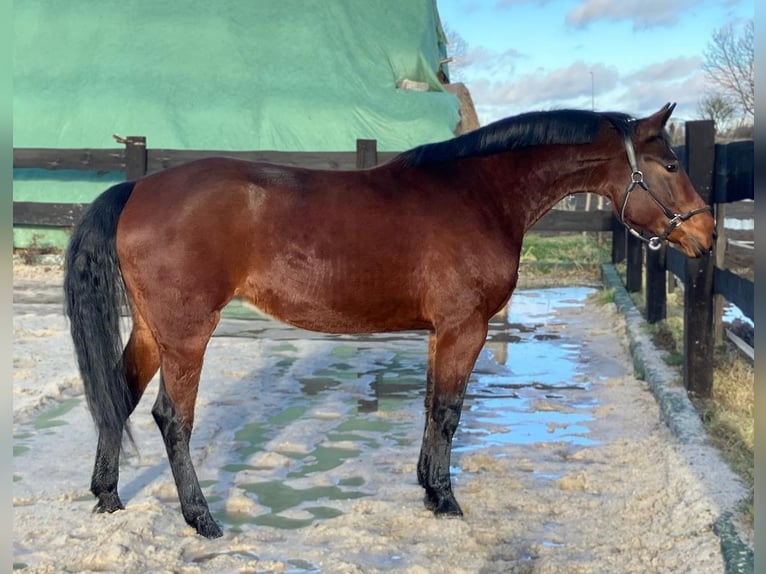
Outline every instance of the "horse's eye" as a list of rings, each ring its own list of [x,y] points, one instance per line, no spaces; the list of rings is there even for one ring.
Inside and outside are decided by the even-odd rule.
[[[678,163],[670,163],[665,165],[665,167],[667,171],[673,173],[678,171]]]

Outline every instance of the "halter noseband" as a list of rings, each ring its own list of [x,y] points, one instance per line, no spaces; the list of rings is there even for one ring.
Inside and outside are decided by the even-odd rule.
[[[628,133],[623,133],[623,140],[631,170],[630,181],[626,189],[620,212],[620,221],[632,235],[645,242],[650,250],[659,250],[671,232],[682,223],[698,213],[712,210],[710,206],[705,206],[691,210],[683,214],[677,214],[664,205],[652,191],[644,180],[644,174],[639,170],[633,145]],[[626,206],[631,193],[637,185],[646,191],[654,202],[658,205],[668,219],[668,225],[661,235],[648,238],[629,224],[625,219]]]

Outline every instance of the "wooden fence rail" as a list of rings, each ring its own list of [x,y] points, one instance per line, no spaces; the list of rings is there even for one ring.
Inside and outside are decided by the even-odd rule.
[[[187,150],[151,149],[146,147],[146,139],[140,135],[117,139],[124,144],[124,148],[98,149],[13,148],[13,169],[69,170],[106,173],[121,172],[127,180],[136,179],[146,174],[206,157],[223,156],[252,161],[258,161],[319,169],[358,169],[372,166],[391,160],[397,152],[378,152],[376,140],[361,139],[357,141],[355,152],[306,152]],[[13,201],[13,226],[32,226],[71,227],[78,219],[87,204],[25,201],[21,202]],[[612,231],[612,214],[606,211],[587,212],[555,210],[545,215],[535,226],[535,231],[557,232],[578,231]]]
[[[673,274],[684,284],[684,384],[687,390],[700,396],[709,396],[712,386],[714,330],[713,298],[718,295],[736,305],[746,317],[753,319],[753,282],[717,266],[712,255],[692,260],[673,247],[644,253],[644,244],[626,232],[610,211],[575,211],[551,210],[534,226],[533,231],[556,232],[612,232],[612,263],[626,262],[626,289],[632,292],[645,291],[645,315],[650,323],[666,318],[667,271]],[[143,136],[115,137],[125,147],[112,149],[77,149],[13,148],[14,169],[73,170],[106,173],[123,172],[125,179],[134,179],[155,171],[204,157],[221,156],[322,169],[354,169],[370,167],[389,160],[396,154],[392,152],[378,153],[375,140],[357,140],[356,152],[329,152],[224,151],[149,149]],[[715,144],[712,121],[686,123],[686,143],[676,151],[701,197],[717,208],[729,202],[753,198],[753,141]],[[72,227],[88,204],[70,203],[13,202],[13,226]]]

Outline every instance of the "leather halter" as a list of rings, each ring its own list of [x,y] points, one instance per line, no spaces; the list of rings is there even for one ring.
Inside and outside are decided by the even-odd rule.
[[[691,210],[683,214],[676,213],[663,204],[644,180],[644,175],[638,168],[635,151],[629,134],[623,133],[623,140],[631,170],[630,182],[627,186],[620,211],[620,221],[632,235],[647,243],[648,248],[652,250],[659,250],[671,232],[682,223],[696,214],[712,210],[711,206],[705,206]],[[626,206],[631,193],[637,185],[646,191],[654,202],[658,205],[668,219],[668,224],[662,234],[648,238],[629,224],[625,219]]]

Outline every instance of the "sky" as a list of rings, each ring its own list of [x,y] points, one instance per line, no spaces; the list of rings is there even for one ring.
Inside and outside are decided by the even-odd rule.
[[[462,81],[468,87],[482,125],[501,118],[532,110],[572,108],[618,111],[641,117],[656,111],[667,102],[677,102],[673,118],[677,121],[700,119],[698,104],[710,85],[701,69],[706,50],[716,29],[754,18],[754,0],[436,0],[442,26],[462,38],[465,53],[450,65],[451,81]]]

